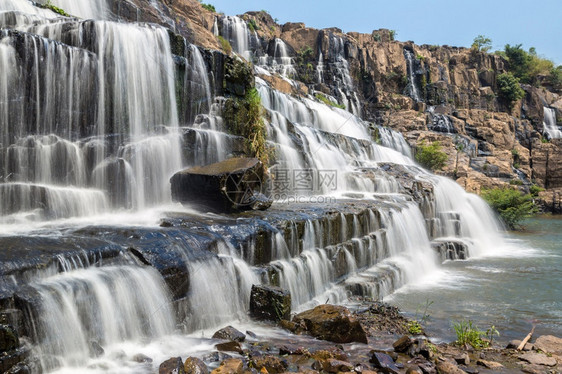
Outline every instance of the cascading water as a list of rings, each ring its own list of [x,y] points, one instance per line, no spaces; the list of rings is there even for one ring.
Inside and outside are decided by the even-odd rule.
[[[225,16],[221,18],[222,26],[222,30],[221,34],[231,45],[233,50],[248,61],[251,61],[252,54],[250,48],[251,39],[253,35],[251,34],[246,22],[239,17],[235,16]]]
[[[348,111],[320,104],[313,96],[299,98],[279,92],[257,77],[256,85],[266,111],[268,140],[276,150],[271,173],[276,175],[273,192],[281,194],[276,207],[254,222],[251,218],[181,213],[188,217],[164,236],[165,228],[127,228],[117,235],[109,224],[101,229],[102,236],[123,235],[122,250],[141,253],[131,244],[145,240],[152,253],[138,260],[148,265],[160,251],[178,266],[164,276],[180,275],[190,289],[174,301],[161,276],[153,269],[136,265],[136,261],[79,269],[66,263],[64,273],[34,278],[28,282],[41,301],[35,317],[37,352],[44,357],[55,356],[61,366],[77,371],[93,362],[92,340],[114,354],[130,341],[144,343],[173,334],[176,321],[188,332],[217,327],[234,319],[245,319],[252,284],[275,284],[290,290],[296,311],[327,300],[343,304],[352,293],[381,299],[408,282],[415,282],[438,268],[438,256],[432,246],[436,240],[465,243],[473,256],[503,245],[498,226],[488,207],[478,197],[468,194],[452,181],[432,175],[415,165],[405,137],[389,129],[372,125],[355,115],[361,112],[345,56],[345,39],[329,34],[329,59],[319,53],[318,81],[334,78],[332,94],[347,106]],[[212,77],[199,48],[185,43],[185,56],[172,57],[167,30],[153,25],[140,25],[59,18],[22,0],[0,0],[27,17],[4,14],[0,21],[20,31],[0,30],[0,220],[6,222],[86,216],[128,207],[139,209],[168,202],[169,176],[183,165],[200,165],[226,159],[240,139],[226,133],[220,115],[221,99],[214,97]],[[237,53],[250,60],[255,37],[240,17],[221,17],[222,33]],[[293,66],[284,41],[275,38],[261,68],[290,81]],[[72,235],[81,249],[81,238],[95,231],[95,226],[70,234],[61,229],[57,236]],[[417,100],[411,52],[406,51],[413,98]],[[334,197],[356,198],[348,205],[332,200],[312,208],[309,204]],[[298,211],[285,206],[290,197],[301,198]],[[198,246],[198,239],[211,236],[214,246]],[[364,203],[366,207],[345,213],[339,209]],[[274,224],[275,215],[283,217],[285,224]],[[114,359],[106,353],[104,365]],[[103,11],[101,4],[92,8]]]
[[[413,52],[408,49],[404,49],[404,54],[407,64],[408,77],[407,94],[416,102],[420,102],[422,101],[416,81],[416,65],[415,56]]]
[[[556,111],[551,108],[544,107],[543,135],[544,134],[550,139],[558,138],[562,138],[562,132],[557,125],[556,118]]]
[[[108,201],[115,207],[142,207],[169,201],[168,179],[170,175],[181,167],[180,144],[175,92],[174,69],[167,32],[163,28],[92,21],[79,22],[63,19],[53,23],[41,23],[28,26],[26,30],[44,36],[2,30],[1,69],[6,79],[2,81],[0,115],[2,122],[2,174],[4,183],[0,187],[0,206],[9,206],[11,214],[45,206],[44,216],[51,218],[97,213],[107,209]],[[36,201],[35,206],[10,202],[7,194],[31,192],[38,196],[38,190],[42,199],[23,199]],[[65,206],[56,206],[52,195],[63,186],[74,188]],[[68,204],[82,208],[67,209]]]

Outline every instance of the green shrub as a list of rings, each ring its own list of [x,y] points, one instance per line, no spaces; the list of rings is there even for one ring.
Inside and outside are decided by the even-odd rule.
[[[488,38],[483,35],[478,35],[474,40],[472,45],[471,46],[472,49],[478,51],[483,52],[487,52],[491,49],[492,39]]]
[[[232,52],[232,47],[229,41],[225,39],[221,36],[217,36],[217,37],[222,50],[228,55],[230,55]]]
[[[259,30],[259,27],[257,25],[255,20],[253,19],[249,19],[247,22],[249,30],[253,32]]]
[[[503,99],[507,104],[511,109],[515,102],[525,96],[525,92],[520,86],[519,79],[515,77],[512,73],[508,72],[507,73],[503,73],[497,76],[497,82],[499,94],[499,97]]]
[[[210,4],[201,3],[202,7],[205,9],[214,13],[216,12],[216,10],[214,6]]]
[[[497,188],[493,189],[483,190],[481,195],[488,203],[499,215],[509,229],[517,229],[520,225],[520,221],[524,219],[532,216],[537,212],[537,208],[534,203],[531,195],[526,195],[517,190],[506,188]]]
[[[545,191],[545,189],[541,187],[536,185],[537,184],[532,184],[529,188],[530,194],[534,197],[538,197],[539,193],[543,191]]]
[[[397,34],[396,30],[390,30],[389,32],[389,36],[391,41],[394,41],[397,35]]]
[[[490,344],[481,338],[486,335],[486,332],[480,330],[474,325],[472,321],[462,321],[453,323],[453,328],[456,334],[457,339],[455,343],[461,346],[466,347],[471,346],[476,349],[485,348]]]
[[[266,138],[267,132],[263,117],[264,112],[259,94],[256,88],[251,88],[246,93],[244,99],[231,99],[227,100],[223,114],[226,123],[229,130],[232,134],[241,136],[246,139],[246,147],[248,154],[259,159],[267,167],[269,160],[269,152]]]
[[[427,146],[424,142],[417,146],[417,149],[415,157],[417,162],[424,167],[431,170],[438,170],[442,169],[445,165],[448,158],[447,154],[441,150],[440,142],[436,141]]]

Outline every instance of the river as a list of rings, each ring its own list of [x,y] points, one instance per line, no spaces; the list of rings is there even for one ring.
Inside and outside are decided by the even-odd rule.
[[[420,319],[425,313],[430,316],[423,324],[430,335],[446,341],[455,340],[455,335],[451,324],[463,320],[471,320],[482,330],[486,330],[493,324],[500,333],[499,340],[504,342],[513,339],[522,339],[536,323],[535,337],[546,333],[562,337],[562,219],[558,217],[541,216],[526,221],[524,231],[509,234],[510,250],[498,251],[491,250],[484,256],[473,258],[466,261],[450,261],[444,264],[443,270],[426,278],[422,282],[404,287],[385,299],[391,303],[400,306],[409,316]],[[427,313],[424,312],[428,304]]]

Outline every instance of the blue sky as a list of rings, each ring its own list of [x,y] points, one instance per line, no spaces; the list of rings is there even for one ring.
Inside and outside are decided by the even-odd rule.
[[[396,30],[398,41],[412,40],[418,44],[429,44],[459,46],[470,46],[475,36],[482,34],[493,40],[493,50],[502,49],[505,44],[523,44],[523,48],[535,47],[539,55],[551,59],[557,64],[562,64],[562,0],[436,0],[325,0],[321,1],[313,0],[202,0],[214,5],[217,10],[229,15],[241,14],[251,10],[266,10],[282,24],[286,22],[304,22],[308,26],[317,28],[338,27],[346,32],[353,31],[368,33],[375,29],[384,28]]]

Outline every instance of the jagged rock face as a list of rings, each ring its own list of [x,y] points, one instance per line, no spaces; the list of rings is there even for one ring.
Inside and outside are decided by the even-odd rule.
[[[538,140],[534,142],[531,152],[533,161],[533,174],[535,179],[539,183],[547,188],[555,188],[562,187],[562,139],[554,139],[549,143],[542,143]]]

